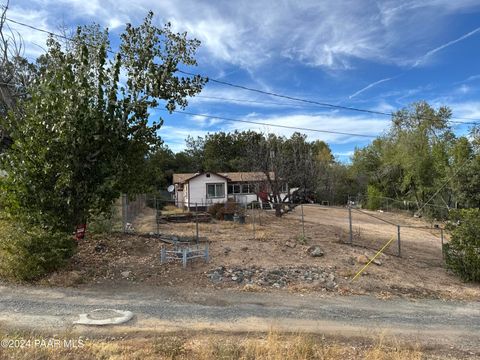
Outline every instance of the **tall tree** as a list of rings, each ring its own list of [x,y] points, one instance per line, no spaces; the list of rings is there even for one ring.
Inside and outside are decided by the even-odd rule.
[[[8,175],[1,182],[3,201],[10,213],[30,222],[70,232],[76,224],[86,223],[92,213],[106,211],[122,191],[136,191],[135,187],[142,183],[142,167],[148,154],[157,148],[160,143],[157,133],[163,120],[149,122],[149,110],[162,103],[170,111],[187,105],[186,97],[199,93],[206,80],[200,77],[188,78],[175,76],[178,64],[195,65],[194,53],[200,42],[187,39],[186,33],[180,34],[172,32],[169,23],[160,29],[152,24],[153,13],[149,13],[141,26],[135,27],[128,23],[121,37],[120,50],[111,57],[107,31],[95,26],[79,28],[69,47],[64,48],[53,37],[48,40],[48,52],[38,59],[39,75],[28,89],[30,97],[22,102],[23,114],[11,114],[3,124],[14,140],[14,144],[1,158]],[[121,72],[125,77],[125,82],[121,78]]]

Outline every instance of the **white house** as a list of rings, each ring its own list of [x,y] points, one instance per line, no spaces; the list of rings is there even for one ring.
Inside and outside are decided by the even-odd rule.
[[[261,172],[237,172],[225,173],[203,172],[201,173],[192,173],[174,174],[173,176],[175,203],[177,207],[196,208],[194,207],[202,208],[214,203],[223,203],[230,199],[240,203],[248,203],[255,201],[265,202],[270,188],[265,174]],[[286,186],[282,189],[281,198],[284,198],[288,193],[288,187]]]

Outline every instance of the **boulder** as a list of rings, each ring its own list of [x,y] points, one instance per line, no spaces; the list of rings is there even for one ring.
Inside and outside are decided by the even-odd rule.
[[[289,241],[286,242],[285,245],[286,246],[290,248],[295,248],[297,244],[294,242],[289,240]]]
[[[358,262],[356,263],[363,264],[367,264],[369,260],[367,256],[362,254],[362,255],[357,256],[356,261]]]
[[[307,250],[307,252],[310,256],[315,257],[320,257],[324,255],[324,253],[320,246],[318,245],[311,245]]]

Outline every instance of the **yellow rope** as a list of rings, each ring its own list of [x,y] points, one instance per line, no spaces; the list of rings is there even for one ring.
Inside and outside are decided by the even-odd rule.
[[[368,263],[353,277],[351,281],[353,282],[371,263],[379,254],[383,252],[384,249],[394,240],[395,236],[391,236],[393,237],[382,247]]]

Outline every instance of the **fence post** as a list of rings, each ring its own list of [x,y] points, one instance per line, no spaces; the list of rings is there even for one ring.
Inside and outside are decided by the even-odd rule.
[[[443,260],[445,256],[444,255],[444,235],[443,228],[440,228],[441,234],[441,244],[442,254],[442,258]]]
[[[182,250],[182,260],[183,268],[186,268],[187,266],[187,250],[188,249],[184,248]]]
[[[304,213],[303,204],[301,204],[301,209],[302,225],[302,231],[303,239],[305,239],[305,234],[304,217]]]
[[[262,226],[261,219],[262,210],[262,206],[260,202],[259,205],[259,206],[257,210],[258,216],[259,227],[260,226]]]
[[[196,242],[198,245],[199,241],[199,232],[198,215],[198,203],[195,203],[195,213],[196,229]]]
[[[205,262],[208,263],[209,261],[209,245],[208,240],[205,244],[205,252],[204,254],[205,258]]]
[[[162,245],[161,252],[161,262],[162,264],[166,262],[166,248],[163,246]]]
[[[159,235],[159,227],[158,214],[157,199],[155,195],[154,197],[154,203],[155,213],[156,229],[156,234]]]
[[[256,240],[256,223],[255,210],[252,211],[253,215],[253,228],[254,240]]]
[[[123,232],[126,232],[126,225],[128,221],[128,207],[127,196],[126,194],[122,194],[122,220]]]
[[[397,225],[397,234],[398,250],[398,256],[401,257],[401,239],[400,230],[401,226],[399,225]]]
[[[349,200],[348,210],[349,216],[349,222],[350,240],[350,244],[353,244],[353,237],[352,220],[352,214],[350,202]]]

